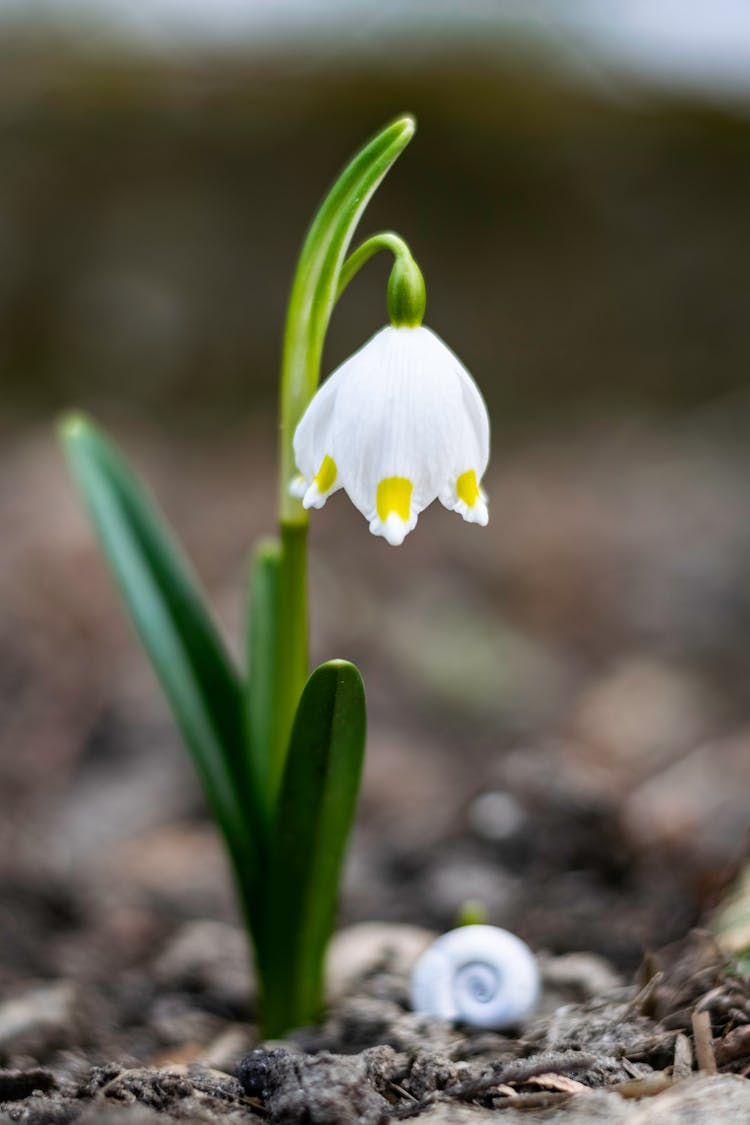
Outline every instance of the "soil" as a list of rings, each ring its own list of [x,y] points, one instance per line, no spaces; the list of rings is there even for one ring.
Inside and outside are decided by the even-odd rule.
[[[248,1121],[254,1116],[277,1125],[380,1125],[408,1118],[440,1123],[480,1120],[502,1110],[511,1122],[523,1110],[523,1121],[643,1121],[645,1104],[655,1106],[654,1121],[750,1120],[750,1086],[743,1076],[750,1070],[750,984],[730,974],[711,936],[695,930],[686,941],[643,964],[641,985],[622,985],[609,965],[591,954],[542,958],[544,988],[539,1011],[522,1027],[505,1034],[456,1027],[413,1014],[408,1006],[408,973],[419,943],[430,936],[410,927],[383,924],[355,926],[340,933],[331,951],[329,1014],[323,1026],[295,1031],[281,1043],[259,1043],[253,1022],[253,986],[240,958],[243,934],[229,925],[188,922],[159,960],[126,979],[88,980],[85,989],[56,984],[23,990],[0,1007],[0,1111],[4,1121],[42,1125],[66,1122]]]
[[[680,427],[632,420],[614,428],[539,436],[499,450],[488,484],[495,518],[481,541],[446,513],[429,511],[402,554],[381,548],[339,495],[316,520],[311,558],[314,656],[349,655],[362,667],[368,690],[370,729],[366,778],[342,896],[340,931],[331,956],[329,1016],[319,1028],[300,1030],[281,1043],[261,1043],[255,1022],[255,991],[220,849],[182,750],[126,625],[46,431],[24,430],[4,448],[0,492],[0,706],[0,1120],[35,1123],[253,1120],[305,1125],[398,1120],[467,1123],[501,1113],[503,1121],[750,1121],[749,985],[706,931],[745,859],[750,778],[746,577],[750,562],[746,509],[746,416],[735,401],[726,411],[684,419]],[[221,446],[181,443],[140,426],[117,435],[151,481],[197,562],[228,635],[238,637],[247,544],[271,526],[273,497],[259,483],[273,478],[269,429],[260,422],[256,435],[225,432]],[[545,979],[541,1007],[526,1025],[503,1035],[432,1023],[408,1011],[408,972],[426,933],[450,929],[468,899],[480,901],[490,921],[519,933],[539,955]]]

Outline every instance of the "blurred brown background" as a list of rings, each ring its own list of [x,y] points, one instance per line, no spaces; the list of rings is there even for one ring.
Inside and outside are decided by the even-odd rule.
[[[485,533],[433,509],[398,552],[375,540],[342,494],[312,520],[313,656],[355,658],[366,676],[372,717],[368,769],[342,910],[344,918],[384,917],[448,927],[466,897],[482,899],[491,918],[552,949],[592,948],[631,968],[646,945],[670,940],[707,915],[745,855],[750,774],[748,423],[747,247],[750,243],[750,98],[728,82],[719,57],[716,83],[658,67],[637,68],[548,19],[539,28],[494,23],[490,5],[479,22],[429,20],[418,6],[384,32],[344,5],[334,24],[286,24],[270,39],[131,36],[82,14],[69,25],[36,5],[30,26],[11,4],[0,51],[0,857],[4,961],[0,978],[82,972],[93,943],[116,962],[142,958],[180,918],[233,915],[223,865],[188,764],[120,609],[66,476],[52,433],[56,413],[72,404],[90,410],[111,430],[150,482],[191,553],[238,653],[246,563],[253,540],[274,527],[276,381],[286,296],[304,231],[326,188],[352,151],[383,122],[406,109],[417,115],[420,130],[367,211],[360,235],[391,226],[408,239],[428,280],[428,320],[473,371],[492,409],[491,524]],[[354,284],[334,316],[325,359],[329,370],[384,322],[387,264],[377,260]]]

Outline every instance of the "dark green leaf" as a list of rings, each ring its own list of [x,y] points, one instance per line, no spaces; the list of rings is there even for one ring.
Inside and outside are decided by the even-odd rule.
[[[241,684],[186,561],[154,505],[113,444],[87,418],[73,416],[64,420],[61,433],[68,460],[102,547],[188,747],[213,812],[224,833],[246,894],[252,898],[257,875],[257,849],[253,831],[250,787],[247,783],[243,694]]]
[[[355,810],[360,781],[366,733],[365,696],[360,674],[352,664],[333,660],[317,668],[306,685],[295,717],[280,797],[272,850],[267,922],[262,959],[267,988],[263,1011],[266,1034],[276,1034],[319,1018],[322,1001],[324,951],[334,923],[341,866]]]

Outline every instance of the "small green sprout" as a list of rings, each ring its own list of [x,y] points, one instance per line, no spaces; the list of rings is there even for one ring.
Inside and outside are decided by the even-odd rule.
[[[354,157],[324,200],[302,248],[288,307],[281,376],[279,539],[260,543],[252,565],[248,592],[247,667],[240,669],[227,650],[197,580],[163,517],[113,443],[88,418],[74,413],[61,421],[61,436],[69,464],[96,533],[198,773],[211,812],[224,838],[258,973],[262,1032],[269,1038],[318,1020],[323,1012],[323,959],[334,922],[341,869],[360,784],[366,725],[364,687],[356,667],[342,660],[328,661],[309,674],[306,543],[309,507],[318,506],[341,483],[371,521],[371,530],[397,544],[414,525],[418,512],[437,497],[473,522],[486,523],[485,497],[478,486],[487,463],[489,431],[485,406],[469,375],[443,343],[420,325],[425,305],[424,280],[403,239],[390,232],[373,236],[347,257],[349,244],[370,198],[415,132],[414,120],[407,115],[389,124]],[[337,300],[363,264],[381,248],[395,256],[387,296],[397,342],[381,362],[387,383],[394,370],[403,385],[403,362],[419,369],[419,410],[398,433],[418,435],[419,448],[402,448],[403,464],[388,462],[383,416],[362,441],[381,450],[365,483],[373,495],[360,496],[352,440],[338,467],[326,443],[331,432],[321,422],[317,392],[325,334]],[[339,404],[339,423],[355,417]],[[433,374],[440,385],[429,390]]]
[[[469,898],[463,901],[460,906],[456,920],[456,927],[463,927],[475,925],[486,925],[488,922],[488,915],[485,903],[482,900]]]

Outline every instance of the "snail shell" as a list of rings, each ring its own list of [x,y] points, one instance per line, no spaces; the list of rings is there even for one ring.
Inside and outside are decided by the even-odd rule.
[[[539,972],[535,958],[526,944],[513,934],[503,929],[487,925],[470,925],[447,932],[431,945],[416,963],[411,976],[411,1002],[415,1012],[450,1021],[462,1021],[479,1027],[501,1029],[518,1024],[531,1012],[539,995]]]

